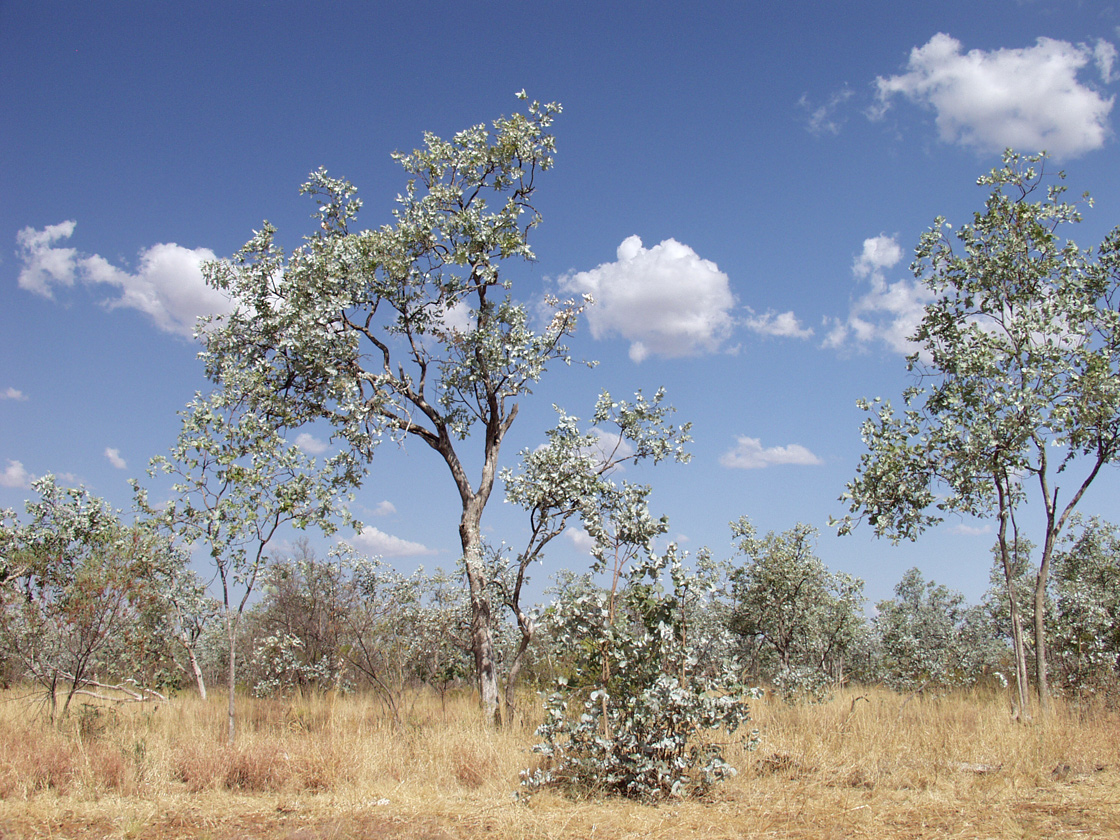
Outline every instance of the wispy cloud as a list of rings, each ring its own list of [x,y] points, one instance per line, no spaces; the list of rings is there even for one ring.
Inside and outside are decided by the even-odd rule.
[[[576,550],[589,553],[594,550],[596,544],[594,540],[582,526],[565,528],[564,537],[573,545]]]
[[[566,292],[593,295],[595,303],[586,313],[592,336],[601,339],[616,334],[630,341],[629,356],[635,362],[640,362],[651,355],[678,357],[718,352],[733,329],[732,309],[735,303],[727,275],[720,271],[715,263],[701,258],[688,246],[669,238],[647,250],[638,236],[630,236],[619,245],[616,262],[602,264],[594,269],[560,277],[559,286]]]
[[[383,500],[372,510],[372,515],[380,517],[389,516],[394,514],[398,511],[391,502],[387,500]]]
[[[803,94],[798,103],[799,107],[805,112],[807,129],[814,135],[829,134],[838,135],[846,119],[843,114],[843,106],[853,97],[853,91],[846,85],[834,93],[822,104],[817,104],[811,101],[807,94]]]
[[[1077,78],[1082,69],[1092,62],[1104,84],[1112,82],[1117,50],[1111,43],[1099,39],[1093,47],[1042,37],[1031,47],[1018,49],[972,50],[964,54],[961,41],[939,32],[927,44],[912,49],[904,74],[877,78],[877,104],[870,113],[874,119],[883,116],[898,95],[934,111],[941,140],[995,153],[1009,146],[1025,151],[1047,150],[1059,157],[1073,157],[1101,147],[1112,132],[1108,119],[1116,97],[1107,97]]]
[[[909,339],[921,321],[925,306],[932,298],[930,291],[917,280],[907,278],[889,283],[885,274],[902,260],[903,252],[895,237],[882,234],[864,240],[862,252],[853,260],[852,272],[862,293],[852,304],[846,319],[825,318],[826,336],[822,346],[839,349],[855,345],[864,348],[875,342],[884,343],[893,351],[903,354],[913,353],[917,348]]]
[[[953,526],[949,529],[951,533],[967,536],[981,536],[992,533],[993,529],[989,523],[982,526],[972,526],[961,523]]]
[[[11,400],[19,402],[27,401],[28,397],[21,391],[13,387],[8,387],[0,393],[0,400]]]
[[[120,454],[120,450],[116,448],[106,448],[104,454],[107,459],[114,468],[122,470],[127,468],[127,464]]]
[[[748,307],[749,314],[743,323],[747,328],[761,335],[804,339],[813,336],[813,329],[804,326],[792,311],[781,313],[768,311],[760,316]]]
[[[370,553],[384,557],[399,557],[433,555],[438,552],[419,543],[406,540],[386,533],[376,528],[367,526],[362,529],[361,533],[348,540]]]
[[[723,467],[739,469],[758,469],[780,465],[818,465],[824,462],[801,444],[792,444],[785,446],[763,447],[760,438],[739,436],[735,447],[720,456],[719,461]]]
[[[73,235],[77,222],[71,220],[37,230],[28,226],[17,233],[18,255],[23,266],[18,277],[19,287],[53,300],[57,287],[73,287],[77,281],[92,286],[107,286],[117,289],[118,294],[103,301],[109,309],[130,308],[144,313],[163,331],[188,336],[192,336],[198,316],[227,313],[233,309],[229,298],[206,285],[201,270],[201,263],[215,259],[215,254],[207,248],[188,249],[173,243],[160,243],[140,252],[137,271],[133,272],[115,266],[99,255],[82,255],[75,248],[59,246]]]

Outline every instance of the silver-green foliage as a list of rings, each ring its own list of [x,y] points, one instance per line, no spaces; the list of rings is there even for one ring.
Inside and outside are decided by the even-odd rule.
[[[1103,466],[1120,458],[1120,313],[1116,304],[1120,274],[1120,229],[1114,230],[1094,253],[1065,238],[1067,227],[1080,221],[1080,209],[1062,199],[1064,186],[1049,186],[1041,200],[1030,200],[1043,182],[1042,156],[1024,157],[1008,150],[1001,165],[977,181],[991,191],[983,212],[954,231],[942,217],[921,237],[912,269],[934,295],[913,338],[920,348],[908,361],[918,383],[905,392],[906,410],[897,414],[887,401],[860,401],[869,416],[861,428],[867,450],[843,498],[850,502],[850,514],[838,524],[843,533],[865,518],[880,536],[911,540],[950,513],[996,518],[1001,553],[1010,571],[1010,548],[1019,536],[1016,517],[1029,495],[1039,500],[1039,530],[1044,536],[1035,589],[1035,655],[1039,696],[1044,708],[1048,702],[1044,606],[1050,560],[1068,518]],[[1025,691],[1026,669],[1015,599],[1011,603],[1020,688]]]
[[[208,267],[207,282],[236,299],[237,311],[205,329],[207,372],[223,383],[233,375],[269,416],[284,417],[289,426],[324,419],[362,458],[370,458],[381,438],[420,441],[443,461],[462,503],[459,530],[472,608],[472,644],[483,707],[496,714],[498,697],[490,603],[482,549],[481,518],[496,481],[500,448],[518,412],[518,401],[533,390],[550,363],[571,361],[562,341],[573,331],[584,301],[547,301],[543,327],[533,327],[535,305],[515,296],[508,266],[534,258],[527,238],[540,219],[532,203],[538,174],[552,167],[555,142],[549,130],[560,105],[530,102],[525,112],[469,128],[446,140],[428,133],[420,150],[394,156],[408,175],[391,223],[375,229],[352,230],[360,205],[352,185],[319,170],[303,188],[319,202],[318,229],[288,255],[276,243],[276,231],[266,223],[233,260]]]
[[[1052,632],[1057,674],[1064,689],[1081,694],[1111,692],[1114,698],[1120,690],[1120,530],[1113,524],[1094,517],[1087,522],[1075,538],[1071,536],[1055,558],[1052,595],[1055,607]]]
[[[733,662],[717,675],[702,667],[696,649],[690,645],[690,619],[698,613],[698,599],[703,599],[713,566],[702,557],[696,570],[687,570],[675,545],[662,556],[650,552],[628,572],[627,586],[618,594],[591,586],[589,581],[571,581],[549,609],[548,617],[556,643],[570,654],[571,677],[561,677],[556,690],[546,701],[546,720],[537,731],[544,740],[534,748],[543,757],[539,767],[523,773],[523,785],[530,791],[552,786],[572,795],[617,795],[644,800],[700,795],[737,771],[724,759],[724,741],[750,719]],[[756,731],[744,739],[749,749],[757,743]]]
[[[739,553],[747,562],[732,573],[734,601],[729,624],[748,650],[750,664],[759,677],[766,677],[786,699],[824,700],[832,687],[844,680],[845,663],[865,634],[863,581],[843,573],[831,573],[815,552],[816,529],[800,523],[787,531],[758,537],[750,520],[745,515],[731,525]]]
[[[996,663],[999,651],[994,634],[981,608],[968,606],[963,595],[933,581],[926,582],[918,569],[914,568],[907,571],[894,590],[894,598],[878,602],[874,627],[880,638],[882,653],[881,669],[884,682],[897,690],[910,691],[972,685]]]
[[[181,570],[186,558],[148,524],[125,525],[116,511],[83,488],[62,488],[51,474],[32,483],[37,497],[26,502],[27,520],[21,523],[12,511],[4,511],[0,542],[3,571],[0,592],[0,644],[18,660],[25,676],[43,688],[51,719],[66,714],[74,697],[103,681],[154,678],[166,680],[161,668],[170,663],[169,640],[158,633],[163,580]],[[61,711],[56,704],[59,693],[63,696]]]

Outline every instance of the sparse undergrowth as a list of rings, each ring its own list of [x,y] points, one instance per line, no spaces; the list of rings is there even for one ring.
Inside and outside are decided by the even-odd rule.
[[[364,697],[314,698],[286,702],[246,699],[243,735],[232,749],[224,744],[223,705],[185,696],[166,706],[85,711],[60,732],[30,718],[32,710],[16,692],[0,693],[0,834],[5,837],[168,837],[404,838],[649,836],[926,837],[1120,837],[1120,714],[1105,707],[1061,705],[1052,719],[1022,726],[1011,721],[1005,694],[972,692],[917,699],[876,689],[840,691],[826,704],[790,706],[776,697],[753,701],[750,711],[763,739],[756,753],[729,746],[725,758],[740,772],[703,798],[647,806],[610,798],[572,801],[545,791],[525,803],[514,800],[519,770],[532,760],[536,715],[498,733],[487,729],[470,698],[462,697],[442,711],[437,700],[420,699],[401,729]]]

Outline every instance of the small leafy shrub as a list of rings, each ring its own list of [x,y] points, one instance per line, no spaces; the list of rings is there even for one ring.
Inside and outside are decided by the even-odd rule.
[[[621,593],[591,591],[587,586],[569,587],[550,608],[549,619],[562,647],[578,652],[568,668],[582,679],[560,678],[557,691],[546,702],[546,722],[536,731],[544,740],[534,748],[544,759],[537,769],[522,771],[522,785],[530,792],[551,786],[573,795],[616,795],[643,800],[699,796],[737,771],[724,760],[724,744],[708,740],[704,733],[719,730],[733,735],[749,718],[748,708],[734,678],[734,662],[721,674],[700,676],[696,653],[688,644],[690,624],[704,595],[705,572],[713,570],[701,557],[700,571],[686,573],[674,545],[663,558],[652,555],[629,575],[629,583]],[[661,572],[669,566],[673,592],[666,594],[660,584]],[[757,731],[746,738],[749,750],[757,746]]]
[[[735,775],[736,770],[723,759],[723,744],[703,742],[698,736],[705,730],[725,729],[731,734],[750,718],[746,704],[733,695],[708,696],[684,686],[671,676],[659,675],[651,686],[632,697],[609,696],[604,690],[594,691],[583,704],[579,719],[570,719],[568,697],[562,692],[552,695],[546,706],[548,719],[537,731],[546,740],[534,749],[545,757],[545,766],[523,773],[523,783],[530,790],[552,785],[569,793],[615,795],[645,800],[704,795],[715,783]],[[753,748],[758,738],[754,732],[747,746]]]

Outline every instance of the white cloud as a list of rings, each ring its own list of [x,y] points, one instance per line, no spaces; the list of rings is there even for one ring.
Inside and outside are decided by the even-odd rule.
[[[854,343],[863,347],[875,341],[883,342],[893,351],[903,354],[913,353],[918,348],[907,339],[914,333],[924,314],[924,307],[932,298],[930,291],[917,280],[905,279],[891,283],[886,280],[886,271],[894,267],[902,260],[903,252],[895,238],[882,234],[864,241],[862,253],[853,260],[852,274],[869,286],[852,305],[847,319],[825,319],[825,324],[829,329],[822,346],[838,349]]]
[[[748,308],[751,313],[744,322],[747,328],[762,335],[796,338],[807,338],[813,336],[813,329],[804,327],[792,311],[781,313],[770,311],[758,316]]]
[[[8,460],[6,469],[0,473],[0,486],[12,488],[20,488],[29,489],[35,477],[28,472],[20,461],[12,460]]]
[[[394,505],[389,500],[384,500],[377,505],[372,511],[372,515],[380,517],[389,516],[395,514],[397,511]]]
[[[157,244],[141,252],[137,271],[132,273],[111,264],[99,255],[81,256],[76,249],[55,246],[73,234],[77,222],[71,220],[39,230],[28,227],[18,232],[19,257],[23,264],[18,280],[20,287],[48,298],[53,298],[55,286],[72,287],[76,280],[89,285],[108,285],[117,289],[119,294],[103,302],[111,309],[124,307],[138,310],[149,316],[162,331],[192,336],[198,316],[229,313],[232,309],[230,298],[206,285],[201,272],[201,263],[216,259],[214,252],[206,248],[188,249],[173,243]]]
[[[801,444],[764,448],[758,438],[739,436],[735,447],[720,456],[719,461],[723,467],[742,469],[758,469],[778,465],[818,465],[824,462]]]
[[[127,468],[127,464],[120,454],[120,450],[115,448],[106,448],[104,454],[114,468],[123,470]]]
[[[863,252],[853,261],[853,273],[859,278],[872,278],[873,282],[881,284],[884,270],[892,268],[902,259],[902,249],[895,238],[880,234],[879,236],[867,239],[863,242]]]
[[[638,236],[630,236],[617,248],[617,262],[603,264],[594,269],[559,278],[559,286],[567,292],[593,295],[595,303],[586,313],[592,336],[598,340],[616,333],[631,342],[629,354],[633,361],[640,362],[649,356],[677,357],[717,352],[734,327],[730,311],[735,304],[727,276],[711,261],[702,259],[689,247],[670,238],[647,250]]]
[[[370,553],[384,557],[403,557],[410,556],[431,555],[438,552],[421,544],[390,535],[376,528],[370,527],[364,527],[360,533],[350,540]]]
[[[21,391],[13,387],[9,387],[0,393],[0,399],[8,399],[19,402],[27,401],[28,397]]]
[[[1108,116],[1115,101],[1077,80],[1079,71],[1092,61],[1105,84],[1112,81],[1116,50],[1112,44],[1099,40],[1095,47],[1040,37],[1032,48],[962,51],[961,43],[947,34],[938,33],[926,44],[911,51],[905,74],[877,78],[878,104],[872,116],[880,116],[890,107],[893,97],[900,94],[914,102],[934,110],[941,140],[995,153],[1011,146],[1026,152],[1046,150],[1059,157],[1072,157],[1102,146],[1111,132]]]
[[[325,452],[328,448],[328,443],[315,437],[309,433],[303,432],[298,435],[295,440],[295,445],[306,454],[311,455],[319,455]]]

